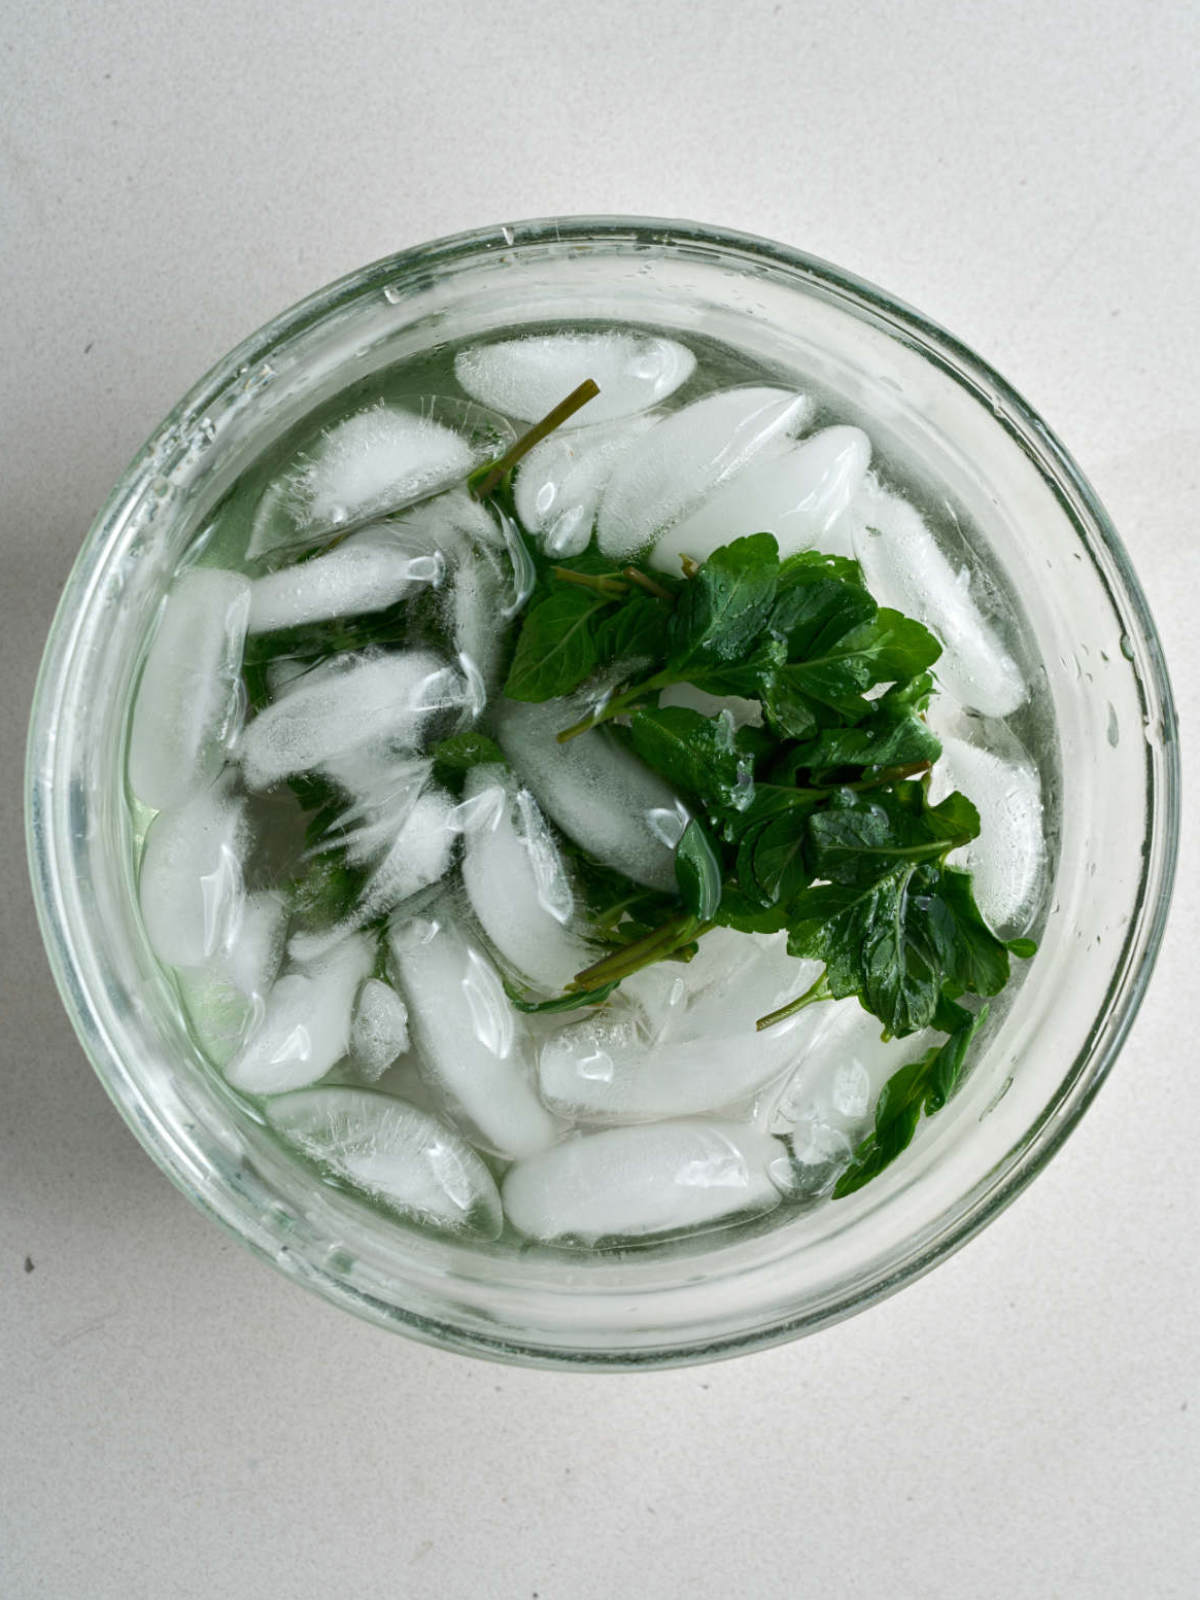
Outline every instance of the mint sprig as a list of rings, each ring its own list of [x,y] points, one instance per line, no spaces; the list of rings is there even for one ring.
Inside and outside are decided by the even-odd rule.
[[[956,791],[934,806],[928,799],[928,774],[942,748],[924,720],[941,645],[921,623],[875,603],[855,562],[808,551],[781,561],[773,535],[761,533],[734,540],[674,578],[633,565],[616,570],[592,549],[571,561],[540,565],[538,585],[520,632],[504,692],[514,699],[545,702],[596,686],[595,708],[558,734],[565,741],[605,724],[683,796],[694,816],[675,851],[680,909],[641,905],[634,885],[588,897],[598,935],[611,949],[549,1005],[594,1004],[633,972],[662,959],[687,959],[711,926],[786,934],[791,955],[823,963],[818,981],[758,1024],[768,1028],[811,1003],[854,997],[879,1019],[885,1038],[934,1029],[948,1038],[894,1076],[880,1096],[874,1127],[834,1191],[847,1195],[889,1164],[910,1142],[920,1117],[939,1110],[959,1083],[968,1046],[988,1011],[959,1001],[996,995],[1010,979],[1010,957],[1033,954],[1030,940],[1003,941],[988,927],[974,900],[969,874],[948,864],[949,855],[978,836],[979,816],[969,799]],[[736,728],[730,716],[658,704],[662,691],[677,684],[758,702],[763,726]]]

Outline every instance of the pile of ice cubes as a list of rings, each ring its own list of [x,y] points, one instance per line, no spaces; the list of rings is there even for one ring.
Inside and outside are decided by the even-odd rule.
[[[422,1224],[490,1241],[507,1227],[530,1239],[580,1245],[674,1235],[827,1193],[866,1128],[881,1084],[928,1041],[882,1041],[878,1022],[852,1001],[814,1006],[760,1035],[754,1021],[804,989],[820,969],[787,957],[784,938],[713,931],[690,963],[649,967],[592,1010],[530,1016],[512,1005],[510,991],[550,997],[599,955],[563,839],[645,887],[673,889],[673,850],[688,817],[681,799],[602,729],[560,745],[554,736],[578,708],[508,703],[498,693],[505,631],[529,589],[512,529],[464,492],[481,449],[430,412],[376,403],[331,426],[266,489],[251,531],[244,573],[194,565],[175,579],[154,632],[133,714],[128,770],[132,793],[153,812],[140,862],[140,900],[149,944],[176,976],[199,1040],[234,1088],[262,1100],[270,1124],[329,1177]],[[615,563],[641,554],[669,573],[738,535],[769,529],[785,554],[812,547],[857,558],[877,599],[921,618],[944,642],[933,721],[946,749],[934,780],[938,794],[960,785],[981,809],[983,836],[966,850],[982,910],[1002,932],[1021,931],[1042,894],[1046,869],[1039,773],[1005,721],[1028,695],[971,572],[951,563],[917,509],[873,474],[871,440],[858,426],[815,426],[812,398],[770,384],[706,390],[694,353],[672,338],[618,330],[494,340],[459,352],[453,369],[460,388],[513,436],[589,376],[601,395],[527,455],[515,476],[516,513],[549,554],[575,555],[593,539]],[[242,671],[246,640],[421,604],[441,619],[441,646],[402,642],[270,663],[268,702],[249,715]],[[260,865],[274,797],[314,779],[338,798],[321,835],[296,855],[300,876],[334,860],[358,887],[336,917],[314,927],[283,878]],[[508,759],[472,769],[460,796],[436,782],[430,741],[482,725]],[[713,713],[722,704],[683,685],[671,697]],[[736,721],[755,720],[753,702],[728,702]]]

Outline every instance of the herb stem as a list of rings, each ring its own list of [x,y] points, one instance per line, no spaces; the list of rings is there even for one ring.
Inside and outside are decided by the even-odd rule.
[[[834,998],[828,982],[827,972],[823,971],[817,981],[805,992],[780,1008],[759,1019],[756,1023],[756,1031],[762,1031],[782,1021],[811,1004]]]
[[[584,717],[557,734],[557,742],[564,743],[600,724],[622,714],[633,707],[641,700],[667,686],[673,679],[669,673],[664,672],[647,679],[598,706]]]
[[[627,566],[621,574],[631,582],[636,584],[654,597],[670,602],[674,599],[670,592],[634,566]]]
[[[509,471],[540,441],[560,426],[585,404],[600,393],[599,386],[591,378],[585,380],[511,446],[493,465],[483,478],[471,486],[472,498],[482,501],[495,489]]]
[[[712,922],[700,922],[688,912],[671,919],[639,940],[610,954],[588,968],[576,974],[568,988],[586,990],[625,978],[645,966],[666,958],[676,950],[694,942],[716,925]]]
[[[875,788],[886,786],[924,774],[931,769],[932,763],[927,760],[906,765],[880,769],[874,777],[847,783],[837,783],[815,787],[811,792],[815,794],[828,794],[837,789],[844,789],[854,792],[865,792]]]
[[[628,584],[624,582],[615,574],[588,574],[561,567],[551,569],[556,579],[562,582],[589,589],[614,598],[624,597],[629,591]]]

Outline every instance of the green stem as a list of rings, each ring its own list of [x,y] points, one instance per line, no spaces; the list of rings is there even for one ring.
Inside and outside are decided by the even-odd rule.
[[[848,783],[835,783],[816,787],[810,792],[826,795],[842,788],[855,792],[865,792],[872,789],[899,782],[924,774],[931,769],[932,763],[927,760],[921,762],[881,769],[875,777]]]
[[[622,575],[630,581],[636,584],[654,597],[670,602],[674,597],[663,587],[637,568],[633,566],[627,566],[623,571]]]
[[[556,566],[552,571],[557,580],[595,591],[613,598],[621,598],[628,594],[628,585],[622,581],[617,574],[587,574]]]
[[[623,714],[648,696],[669,685],[675,679],[665,670],[613,697],[576,722],[557,734],[557,742],[564,743],[600,724]]]
[[[600,391],[595,381],[589,378],[584,381],[511,446],[493,465],[481,480],[471,485],[471,496],[477,500],[485,499],[496,487],[510,470],[540,441],[560,426]]]
[[[756,1031],[762,1031],[795,1014],[808,1005],[834,998],[828,982],[827,972],[823,971],[818,980],[805,992],[780,1008],[759,1019],[756,1023]]]
[[[620,981],[646,966],[666,958],[679,949],[694,942],[716,925],[711,922],[701,922],[687,912],[670,919],[641,939],[608,955],[592,966],[576,974],[569,988],[589,989],[605,984]]]

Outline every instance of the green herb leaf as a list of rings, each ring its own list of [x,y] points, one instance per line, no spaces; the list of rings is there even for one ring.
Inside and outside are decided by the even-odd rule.
[[[873,1129],[858,1146],[851,1161],[834,1186],[833,1197],[838,1200],[858,1190],[885,1169],[910,1145],[923,1110],[928,1117],[944,1107],[959,1084],[968,1047],[989,1013],[985,1005],[977,1016],[955,1005],[955,1026],[944,1044],[932,1048],[915,1061],[899,1069],[886,1083],[876,1103]]]
[[[936,1052],[931,1051],[899,1070],[885,1083],[876,1103],[874,1129],[858,1147],[850,1164],[838,1179],[833,1191],[834,1199],[843,1198],[859,1189],[890,1165],[911,1143],[919,1121],[932,1067],[932,1059]]]
[[[636,590],[597,621],[593,632],[598,666],[651,662],[661,655],[663,642],[671,615],[670,603]]]
[[[823,774],[846,768],[864,770],[913,766],[934,762],[941,754],[941,743],[921,718],[932,692],[932,679],[924,673],[887,691],[863,720],[849,727],[839,724],[826,728],[788,753],[786,760],[775,772],[780,778],[806,772],[818,782]]]
[[[960,1080],[967,1050],[979,1029],[984,1025],[990,1008],[985,1004],[976,1015],[956,1006],[961,1018],[957,1026],[950,1029],[950,1036],[933,1056],[924,1105],[926,1115],[932,1115],[944,1107],[955,1091]]]
[[[787,930],[790,924],[790,914],[787,906],[781,903],[763,905],[745,893],[738,882],[727,879],[723,887],[722,900],[714,919],[718,925],[748,933],[770,934]]]
[[[437,742],[430,749],[429,753],[435,763],[449,770],[465,771],[479,764],[506,764],[506,758],[499,745],[487,736],[473,730],[452,736]]]
[[[477,731],[472,730],[451,736],[437,742],[430,747],[429,754],[434,764],[434,777],[444,784],[453,777],[462,775],[477,765],[507,764],[507,759],[498,744],[487,736]]]
[[[808,885],[812,876],[808,861],[808,826],[815,806],[822,800],[811,792],[771,785],[760,785],[736,835],[736,878],[744,894],[765,906],[781,901],[786,904]]]
[[[793,553],[781,561],[779,577],[779,593],[784,593],[797,583],[820,577],[831,578],[862,589],[866,588],[860,564],[853,559],[811,549]]]
[[[688,679],[690,667],[743,660],[765,628],[774,601],[779,565],[776,541],[772,535],[763,533],[740,538],[712,553],[694,577],[683,587],[670,620],[668,665],[677,680]]]
[[[882,1020],[890,1033],[902,1037],[934,1024],[943,995],[953,998],[966,993],[990,995],[1002,988],[1009,975],[1009,955],[1003,943],[987,928],[971,896],[969,875],[934,863],[919,864],[899,854],[893,867],[877,875],[878,857],[865,869],[852,869],[847,853],[840,862],[846,881],[815,885],[793,900],[788,948],[793,955],[825,961],[832,993],[839,998],[858,993],[866,1007]]]
[[[710,718],[686,707],[646,708],[634,710],[630,721],[631,745],[636,754],[677,788],[698,799],[719,814],[744,812],[754,798],[754,756],[748,739],[741,737],[728,717]]]
[[[598,615],[614,603],[613,597],[585,589],[563,586],[531,609],[526,616],[503,692],[512,700],[538,702],[569,694],[589,676],[597,665],[598,655],[593,626]]]
[[[772,635],[763,635],[753,650],[737,661],[691,662],[683,675],[670,674],[670,682],[686,681],[696,688],[717,696],[736,696],[761,700],[765,687],[771,683],[774,672],[786,662],[786,645],[782,639]]]
[[[928,943],[944,975],[943,988],[951,999],[967,993],[988,996],[998,993],[1008,981],[1010,966],[1008,947],[992,933],[975,903],[971,875],[961,869],[943,867],[925,893],[925,883],[917,883],[915,910],[926,918]]]
[[[846,788],[835,790],[826,808],[811,817],[810,832],[815,876],[840,884],[869,884],[891,871],[897,864],[939,861],[952,849],[972,841],[979,833],[978,812],[962,793],[954,792],[936,806],[928,806],[921,784],[906,781],[889,790],[858,793]]]
[[[316,931],[332,926],[347,917],[360,899],[367,877],[365,869],[348,865],[331,853],[318,856],[291,885],[290,901],[294,925],[305,931]]]
[[[788,660],[807,661],[822,658],[834,650],[839,642],[873,620],[878,612],[875,602],[861,584],[832,574],[824,566],[792,558],[781,570],[777,585],[777,594],[770,620],[771,631],[786,640]]]
[[[867,690],[878,684],[905,681],[927,670],[941,654],[941,646],[921,624],[888,609],[879,609],[874,616],[832,640],[827,636],[838,627],[836,617],[821,626],[812,640],[797,629],[789,639],[789,663],[778,670],[779,690],[795,699],[806,699],[831,708],[855,724],[870,714],[870,703],[863,698]],[[843,585],[844,595],[855,593]],[[821,620],[808,618],[805,625]]]

